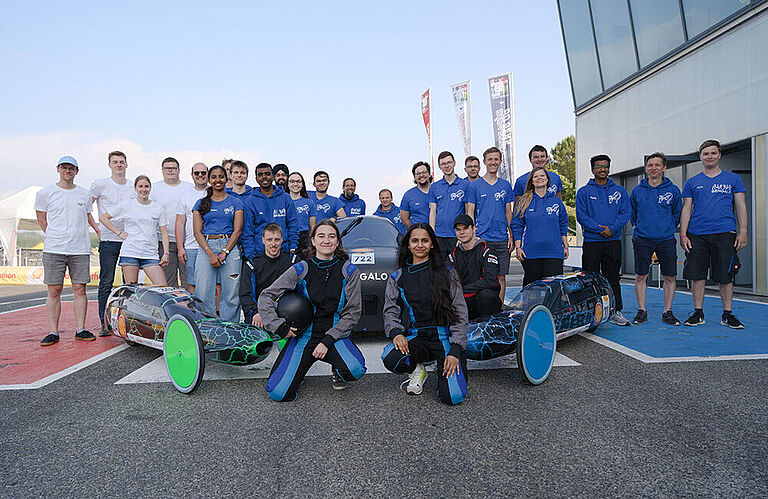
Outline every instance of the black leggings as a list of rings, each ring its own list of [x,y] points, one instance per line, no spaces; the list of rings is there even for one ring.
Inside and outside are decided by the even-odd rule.
[[[524,269],[524,274],[523,287],[533,282],[543,278],[562,274],[563,270],[563,260],[558,258],[540,258],[538,259],[527,259],[523,260],[522,265]]]

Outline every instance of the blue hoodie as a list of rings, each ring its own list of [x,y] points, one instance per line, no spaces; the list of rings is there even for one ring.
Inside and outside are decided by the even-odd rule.
[[[250,196],[243,198],[245,206],[245,212],[243,230],[240,240],[246,257],[250,259],[259,254],[264,252],[264,245],[262,239],[264,227],[269,223],[275,222],[282,227],[284,240],[281,249],[287,252],[298,247],[298,232],[299,222],[297,212],[290,195],[285,192],[281,186],[276,186],[272,194],[268,197],[262,193],[260,189],[253,189]]]
[[[630,197],[631,212],[630,221],[634,229],[633,234],[633,239],[639,237],[655,241],[662,241],[674,239],[676,227],[679,223],[682,205],[682,198],[680,189],[664,176],[660,185],[653,187],[649,185],[647,179],[643,179],[632,191]]]
[[[381,204],[379,205],[377,209],[372,215],[383,217],[391,220],[401,234],[405,234],[407,230],[405,226],[402,222],[400,218],[400,208],[393,203],[388,211],[383,211]]]
[[[577,191],[576,198],[576,214],[578,223],[582,226],[584,241],[589,242],[618,241],[621,237],[621,230],[629,220],[630,210],[629,197],[625,189],[608,178],[605,186],[600,185],[591,178],[588,183]],[[605,238],[600,235],[603,229],[599,226],[607,226],[611,232],[611,237]]]
[[[348,200],[343,193],[339,197],[343,205],[347,217],[352,216],[364,215],[366,207],[364,200],[360,199],[358,195],[354,194],[352,199]]]
[[[554,192],[547,192],[543,198],[534,193],[531,202],[523,216],[513,216],[510,227],[515,241],[521,240],[526,259],[549,258],[564,259],[564,252],[562,236],[567,236],[568,230],[568,215],[564,204]]]
[[[246,198],[252,194],[254,190],[251,186],[245,185],[245,190],[242,194],[238,194],[233,191],[232,188],[226,188],[227,193],[237,197],[242,201],[244,202]]]

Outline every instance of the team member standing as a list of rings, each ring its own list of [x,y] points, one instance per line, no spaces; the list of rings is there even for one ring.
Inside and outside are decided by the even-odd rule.
[[[721,170],[719,163],[721,156],[721,146],[717,140],[706,140],[699,148],[699,155],[704,171],[686,181],[682,192],[683,202],[680,220],[680,244],[687,254],[683,277],[691,281],[694,306],[694,312],[684,323],[688,326],[704,324],[703,301],[708,269],[712,280],[718,282],[723,309],[721,324],[736,329],[745,327],[732,313],[733,291],[733,281],[738,270],[738,251],[747,245],[747,213],[745,201],[745,186],[737,174]],[[737,219],[732,211],[735,204],[738,221],[737,233]]]
[[[529,160],[533,169],[538,168],[546,168],[548,161],[548,153],[546,148],[540,145],[534,145],[529,152]],[[550,185],[548,191],[562,198],[562,181],[558,174],[552,171],[546,170],[550,180]],[[531,172],[527,172],[516,179],[514,186],[514,196],[516,201],[524,194],[528,181]]]
[[[388,189],[382,189],[379,193],[380,204],[377,209],[373,214],[374,215],[386,218],[393,222],[393,223],[401,234],[405,233],[407,229],[402,222],[400,215],[401,211],[398,207],[392,203],[392,192]]]
[[[230,171],[232,187],[226,189],[227,193],[236,195],[243,201],[245,197],[250,196],[253,192],[253,187],[246,185],[247,178],[249,171],[247,164],[244,162],[239,160],[235,160],[231,162]]]
[[[294,264],[300,260],[299,256],[293,253],[281,251],[283,239],[282,230],[278,224],[270,223],[265,228],[262,235],[265,251],[250,260],[244,260],[243,271],[240,280],[240,301],[245,317],[245,322],[263,328],[263,323],[258,312],[258,298],[263,291],[274,283],[274,281]]]
[[[425,162],[421,161],[414,164],[412,168],[412,173],[416,186],[411,188],[403,195],[400,206],[400,215],[403,225],[408,229],[412,223],[429,223],[429,205],[428,194],[433,179],[430,170],[430,165]]]
[[[59,341],[59,321],[61,313],[61,296],[66,271],[69,271],[74,298],[74,311],[76,326],[75,340],[93,341],[96,337],[84,328],[87,310],[86,284],[90,281],[90,238],[87,230],[90,224],[98,234],[98,226],[91,216],[92,200],[88,190],[74,183],[74,179],[78,172],[78,163],[72,156],[62,156],[57,164],[59,181],[40,190],[36,195],[35,204],[36,216],[42,230],[45,234],[43,256],[44,282],[47,286],[46,311],[47,321],[50,333],[40,342],[41,346],[50,346]]]
[[[443,178],[430,186],[429,195],[429,223],[433,228],[438,238],[439,248],[444,257],[456,246],[456,240],[453,225],[455,217],[466,211],[466,194],[470,184],[467,180],[459,178],[455,173],[455,159],[450,151],[442,151],[438,157],[438,164],[443,174]]]
[[[194,231],[192,209],[197,201],[206,195],[208,183],[208,169],[206,165],[198,162],[193,165],[191,172],[194,187],[184,192],[179,200],[176,211],[175,226],[175,235],[177,243],[177,254],[180,264],[185,266],[187,281],[187,290],[194,293],[195,287],[195,265],[199,246],[195,238]]]
[[[486,174],[481,178],[470,184],[467,194],[467,214],[476,221],[477,233],[498,258],[498,279],[500,286],[500,300],[503,300],[506,287],[506,275],[509,271],[510,259],[510,252],[515,246],[509,230],[512,219],[512,207],[513,197],[511,184],[504,179],[499,179],[497,175],[501,163],[502,153],[497,147],[490,147],[483,154],[483,162],[486,167]]]
[[[273,174],[275,185],[282,187],[284,191],[288,192],[287,181],[289,174],[289,170],[286,164],[278,163],[273,168]]]
[[[309,197],[306,188],[304,179],[301,173],[295,172],[289,175],[287,182],[289,193],[297,213],[298,221],[298,241],[297,252],[301,257],[309,247],[309,235],[316,222],[317,214],[314,203]]]
[[[283,250],[287,252],[296,249],[298,245],[299,222],[297,213],[292,199],[281,187],[273,185],[272,167],[266,163],[260,163],[256,168],[256,179],[259,185],[245,201],[245,218],[241,243],[246,258],[252,258],[264,251],[262,235],[265,226],[269,223],[277,223],[283,230],[284,235]]]
[[[343,204],[340,199],[328,195],[327,192],[329,185],[329,175],[323,171],[319,171],[314,174],[313,180],[313,184],[316,190],[308,193],[310,199],[314,202],[317,213],[317,221],[327,218],[336,219],[344,218],[346,215]]]
[[[663,153],[657,152],[647,157],[645,168],[647,178],[642,180],[630,193],[630,222],[633,227],[633,245],[636,277],[635,290],[638,306],[638,311],[632,322],[639,324],[647,321],[646,298],[646,287],[652,254],[656,253],[664,283],[664,311],[661,317],[663,322],[670,325],[679,326],[680,322],[672,313],[672,304],[676,288],[677,258],[675,232],[679,222],[682,205],[680,189],[664,176],[667,165],[667,158]]]
[[[489,316],[501,311],[502,301],[499,296],[499,283],[497,279],[499,263],[497,257],[483,240],[477,239],[473,220],[469,215],[463,214],[456,217],[454,224],[455,233],[459,243],[449,255],[448,260],[449,264],[456,269],[463,289],[463,293],[467,306],[469,319]]]
[[[136,193],[126,178],[127,160],[125,154],[119,150],[108,153],[108,166],[111,171],[110,177],[95,180],[90,187],[90,194],[92,199],[97,205],[97,211],[99,217],[123,201],[135,197]],[[101,327],[99,336],[108,336],[112,334],[104,326],[104,316],[107,300],[112,290],[115,274],[115,270],[123,240],[101,225],[99,232],[99,261],[100,269],[98,293],[98,308]]]
[[[180,181],[179,162],[175,158],[169,157],[162,161],[161,166],[163,181],[155,183],[150,196],[152,201],[159,202],[165,213],[171,215],[176,212],[179,201],[184,193],[192,189],[190,182]],[[166,280],[169,286],[186,288],[188,284],[185,265],[180,263],[178,259],[178,250],[174,230],[169,234],[170,250],[170,259],[167,265],[163,267]],[[158,241],[158,249],[159,257],[162,257],[163,251],[162,243]],[[156,238],[160,241],[161,237],[159,231]]]
[[[611,323],[622,326],[629,326],[630,322],[622,314],[623,305],[620,282],[620,274],[622,253],[621,242],[621,232],[630,215],[629,197],[625,189],[608,178],[610,170],[610,157],[602,154],[591,157],[590,162],[594,178],[578,190],[576,196],[576,217],[583,230],[582,267],[585,272],[602,273],[610,284],[614,293],[616,310],[610,317]]]
[[[470,183],[473,182],[479,178],[480,166],[480,160],[475,156],[468,156],[465,160],[465,171],[467,174],[467,179]]]
[[[225,170],[227,175],[228,180],[226,186],[229,189],[233,187],[234,185],[231,175],[231,165],[236,160],[232,159],[226,159],[226,158],[222,160],[221,165]]]
[[[216,310],[215,298],[217,281],[221,283],[220,316],[223,321],[239,322],[239,278],[241,271],[241,256],[237,243],[243,228],[243,203],[239,198],[226,192],[226,171],[220,166],[212,166],[208,172],[209,185],[206,196],[196,202],[193,208],[195,237],[202,251],[198,251],[195,267],[196,277],[196,295],[202,299],[209,311]]]
[[[556,195],[548,191],[550,183],[547,171],[543,168],[533,168],[523,195],[516,204],[511,226],[517,259],[522,263],[524,270],[523,286],[542,278],[562,274],[563,270],[563,260],[568,257],[569,252],[567,239],[568,217],[564,204]]]
[[[347,216],[356,216],[365,214],[366,205],[364,201],[355,193],[356,189],[356,181],[350,177],[343,180],[343,191],[339,198],[342,203]]]
[[[289,340],[281,351],[275,363],[265,388],[271,398],[278,401],[291,401],[296,398],[298,389],[308,370],[318,359],[331,365],[333,376],[333,389],[340,390],[346,388],[348,382],[360,379],[366,371],[364,357],[348,336],[359,319],[362,307],[361,301],[359,269],[348,261],[348,257],[342,246],[339,231],[334,222],[326,219],[318,222],[311,235],[310,259],[295,264],[285,272],[268,288],[259,295],[258,310],[266,329]],[[294,289],[311,300],[315,313],[311,324],[305,331],[298,331],[276,315],[276,300],[283,292]]]
[[[409,374],[409,379],[403,382],[407,393],[417,395],[422,393],[427,374],[424,364],[436,359],[438,376],[437,391],[439,399],[447,404],[453,405],[463,402],[467,392],[466,358],[465,353],[468,326],[467,307],[456,271],[447,267],[436,237],[430,225],[421,223],[411,225],[400,244],[398,255],[398,269],[389,276],[385,289],[384,322],[385,334],[393,341],[385,347],[381,357],[385,367],[396,374]],[[400,320],[400,314],[404,307],[412,319],[410,327],[406,332]]]
[[[134,186],[137,195],[135,199],[125,200],[108,212],[101,215],[100,220],[105,227],[123,240],[119,261],[126,283],[138,283],[139,270],[143,270],[154,285],[166,286],[165,275],[160,266],[168,265],[169,258],[169,247],[168,228],[170,224],[169,218],[160,204],[150,200],[151,182],[147,176],[141,174],[135,179]],[[158,259],[156,254],[155,241],[157,232],[161,232],[161,243],[164,250],[162,256]],[[120,230],[112,221],[122,222],[124,229]]]

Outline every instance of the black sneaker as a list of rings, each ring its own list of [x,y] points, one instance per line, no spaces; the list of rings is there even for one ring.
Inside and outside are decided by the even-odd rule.
[[[111,332],[107,329],[106,328],[102,328],[99,333],[100,338],[101,337],[104,337],[111,336]]]
[[[75,334],[75,338],[76,340],[85,341],[92,341],[96,339],[96,337],[90,332],[86,330],[81,330]]]
[[[646,322],[647,322],[647,311],[645,310],[639,309],[632,321],[635,324],[640,324]]]
[[[663,313],[661,317],[663,323],[674,326],[678,326],[680,325],[680,321],[676,318],[671,309]]]
[[[744,325],[730,312],[723,312],[722,317],[720,324],[724,326],[727,326],[734,329],[744,329]]]
[[[332,385],[334,390],[343,390],[347,388],[348,388],[348,383],[345,381],[334,371],[333,374],[333,378]]]
[[[46,346],[50,346],[58,342],[60,338],[58,334],[53,333],[49,333],[40,343],[40,345],[44,347]]]
[[[684,325],[689,326],[695,326],[702,325],[706,323],[703,312],[694,311],[694,313],[690,315],[688,319],[685,320]]]

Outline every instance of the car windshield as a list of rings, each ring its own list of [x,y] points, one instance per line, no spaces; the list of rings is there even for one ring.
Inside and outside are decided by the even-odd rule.
[[[512,309],[516,310],[525,311],[536,305],[543,304],[549,292],[549,287],[545,285],[531,285],[520,291],[511,302]]]
[[[368,218],[364,218],[345,235],[343,236],[342,241],[345,248],[356,248],[372,246],[379,247],[397,247],[397,237],[399,233],[392,223],[385,219]],[[338,221],[339,230],[342,232],[357,218],[349,217]]]

